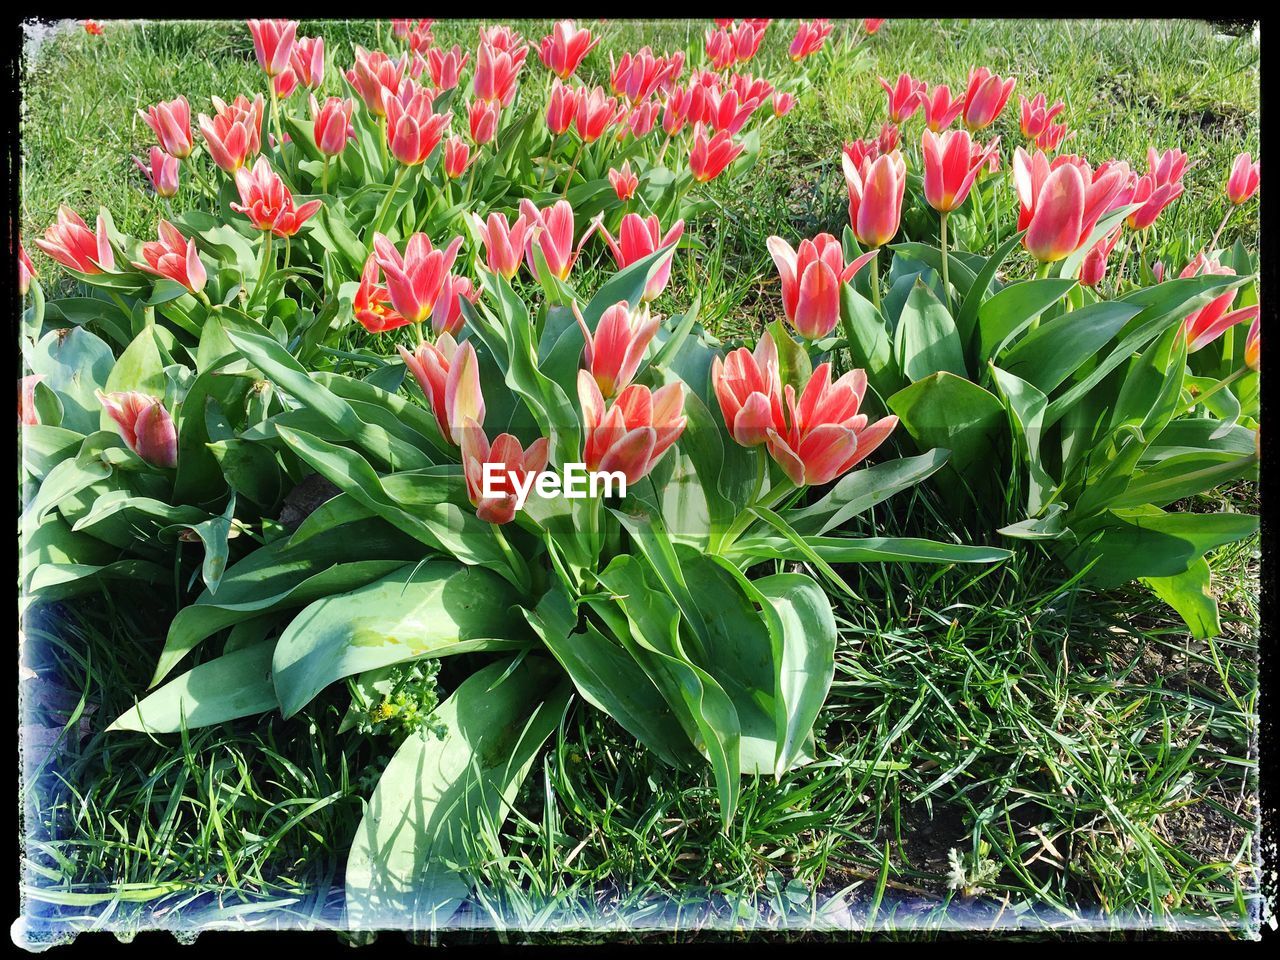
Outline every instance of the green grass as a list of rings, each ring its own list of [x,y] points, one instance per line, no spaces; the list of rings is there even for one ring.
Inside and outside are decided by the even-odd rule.
[[[575,708],[526,783],[510,820],[474,841],[476,898],[463,921],[479,929],[524,928],[510,939],[544,939],[606,927],[633,939],[675,925],[678,939],[737,924],[765,931],[851,923],[926,933],[958,925],[1037,928],[1063,920],[1113,930],[1142,926],[1247,934],[1255,924],[1257,539],[1219,551],[1213,560],[1226,629],[1215,642],[1194,642],[1159,603],[1135,589],[1101,596],[1060,588],[1060,572],[1033,547],[993,570],[868,566],[844,571],[859,597],[841,604],[838,664],[818,763],[773,780],[744,782],[741,817],[723,836],[709,778],[674,776],[595,711]],[[49,891],[27,911],[51,922],[128,929],[207,918],[216,907],[240,910],[245,925],[309,922],[338,906],[346,848],[372,777],[394,745],[383,739],[331,734],[346,703],[333,691],[288,722],[272,716],[195,731],[179,743],[101,732],[145,688],[170,610],[132,611],[103,600],[56,608],[27,631],[33,667],[84,709],[86,737],[70,736],[29,797],[27,883]],[[1249,36],[1222,40],[1203,22],[1082,23],[892,21],[851,60],[827,60],[752,176],[712,191],[721,208],[692,227],[704,249],[679,258],[664,308],[681,309],[697,291],[710,327],[724,336],[753,329],[778,314],[776,282],[763,240],[840,231],[846,213],[838,144],[877,129],[885,113],[876,73],[960,84],[975,62],[1020,76],[1018,91],[1064,98],[1079,152],[1143,163],[1147,145],[1182,147],[1193,157],[1186,196],[1164,215],[1152,251],[1179,233],[1206,240],[1223,215],[1222,183],[1233,155],[1258,146],[1258,54]],[[142,190],[129,158],[152,142],[135,109],[183,91],[194,106],[262,87],[247,33],[239,24],[176,23],[108,27],[102,39],[75,31],[52,40],[23,78],[22,231],[37,236],[63,201],[86,213],[106,204],[125,233],[149,234],[163,207]],[[851,533],[947,538],[948,516],[927,487],[888,501]],[[604,80],[608,49],[700,47],[702,24],[611,22],[586,74]],[[326,37],[334,93],[351,43],[375,44],[374,25],[333,21],[301,28]],[[1223,237],[1256,245],[1257,204],[1238,212]],[[439,41],[474,46],[474,25],[439,24]],[[609,258],[592,247],[579,270],[585,289]],[[1220,493],[1236,509],[1256,509],[1255,490],[1245,486]],[[998,125],[1008,147],[1019,141],[1013,110]],[[952,850],[970,883],[950,884]],[[1004,182],[998,196],[1011,220],[1013,189]],[[782,26],[765,41],[779,61]],[[49,261],[31,250],[42,277],[55,273]],[[522,33],[537,39],[546,25],[522,22]],[[47,725],[68,723],[69,713],[50,710]],[[444,694],[459,665],[441,671]]]

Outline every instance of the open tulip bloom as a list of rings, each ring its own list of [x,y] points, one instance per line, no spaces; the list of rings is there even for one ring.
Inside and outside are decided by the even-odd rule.
[[[814,78],[853,43],[892,44],[895,32],[738,19],[709,29],[690,50],[606,49],[614,30],[560,21],[526,37],[492,24],[446,50],[441,23],[403,21],[375,51],[298,36],[296,21],[251,20],[254,87],[191,106],[178,91],[143,111],[146,182],[119,156],[148,213],[144,237],[122,234],[104,207],[92,225],[66,205],[42,234],[13,245],[24,302],[18,424],[27,442],[23,591],[44,601],[144,588],[178,604],[149,685],[111,731],[144,731],[177,749],[184,731],[351,696],[351,724],[375,723],[366,695],[413,668],[451,657],[442,735],[405,736],[366,797],[345,870],[345,920],[353,930],[448,922],[467,888],[463,841],[505,842],[501,825],[540,750],[570,711],[603,711],[624,745],[707,778],[722,829],[740,829],[745,777],[767,777],[783,797],[797,768],[823,758],[815,732],[837,669],[834,593],[861,599],[860,563],[996,564],[1030,538],[1080,590],[1138,584],[1172,605],[1199,637],[1219,629],[1205,551],[1253,533],[1256,517],[1177,511],[1177,501],[1256,472],[1258,300],[1251,255],[1179,235],[1169,202],[1241,205],[1258,192],[1258,164],[1247,155],[1213,176],[1215,198],[1195,196],[1190,158],[1175,149],[1124,159],[1002,149],[994,130],[1016,83],[975,65],[963,93],[901,73],[856,142],[829,142],[816,198],[844,185],[848,205],[814,204],[812,230],[779,222],[736,287],[710,275],[718,199],[779,157],[775,128],[810,113]],[[871,507],[924,482],[979,543],[860,535]],[[1022,133],[1031,141],[1074,118],[1043,95],[1022,103]],[[751,310],[725,299],[727,288],[755,290]],[[285,519],[315,491],[325,495],[304,517]],[[1156,256],[1172,279],[1151,283]]]

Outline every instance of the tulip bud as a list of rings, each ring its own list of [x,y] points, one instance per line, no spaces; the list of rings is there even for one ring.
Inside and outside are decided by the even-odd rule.
[[[95,394],[112,420],[116,422],[128,448],[149,465],[167,470],[177,466],[177,434],[172,418],[160,400],[139,392],[118,392],[106,394],[99,390]]]

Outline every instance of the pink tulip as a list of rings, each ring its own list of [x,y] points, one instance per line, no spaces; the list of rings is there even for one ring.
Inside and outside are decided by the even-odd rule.
[[[394,96],[388,91],[384,91],[384,111],[386,115],[386,137],[391,154],[401,163],[407,166],[423,164],[439,144],[452,117],[452,112],[438,114],[434,112],[434,91],[420,86],[410,79],[402,81],[400,91]]]
[[[623,164],[621,169],[610,168],[608,172],[608,178],[619,200],[624,203],[633,197],[638,187],[639,179],[632,171],[628,161]]]
[[[456,335],[461,329],[466,320],[461,307],[464,299],[473,304],[479,299],[480,292],[467,277],[452,274],[446,277],[432,313],[432,334],[437,338],[446,333]]]
[[[552,33],[542,38],[539,51],[540,59],[544,66],[562,80],[566,80],[575,72],[586,56],[598,43],[598,39],[593,39],[590,30],[576,28],[573,20],[560,20],[553,26]]]
[[[745,20],[732,29],[730,36],[732,41],[735,59],[736,63],[744,63],[754,58],[758,51],[764,36],[768,20],[759,21]]]
[[[863,27],[868,36],[873,35],[878,32],[882,25],[886,22],[885,18],[865,18],[863,21]]]
[[[572,307],[585,341],[583,356],[584,365],[594,379],[603,397],[610,398],[631,383],[659,326],[660,320],[643,304],[633,312],[626,300],[615,304],[604,311],[593,334],[574,301]]]
[[[1049,123],[1034,141],[1035,145],[1038,149],[1048,152],[1056,151],[1064,140],[1068,138],[1068,128],[1066,124]]]
[[[252,35],[255,54],[259,65],[270,77],[274,77],[286,70],[289,66],[296,38],[297,21],[252,19],[247,21],[248,27]]]
[[[1129,228],[1135,230],[1142,230],[1151,226],[1163,210],[1182,195],[1184,188],[1180,182],[1159,183],[1154,175],[1150,173],[1137,178],[1131,195],[1127,202],[1142,204],[1138,209],[1127,216],[1126,223]]]
[[[665,247],[672,247],[670,254],[662,258],[659,265],[648,282],[642,298],[645,303],[651,301],[661,294],[668,282],[675,252],[674,246],[682,236],[685,224],[682,219],[677,221],[665,235],[661,234],[660,222],[656,215],[650,215],[646,218],[634,213],[629,213],[623,217],[616,240],[601,223],[598,229],[603,236],[619,270],[623,269]]]
[[[155,134],[160,145],[168,154],[181,160],[190,155],[193,147],[189,105],[185,97],[180,96],[171,101],[158,103],[148,108],[146,112],[138,111],[139,116],[145,121]]]
[[[989,144],[984,152],[975,158],[972,141],[966,130],[954,130],[939,134],[926,129],[922,136],[922,151],[925,169],[924,178],[925,197],[929,205],[940,212],[949,212],[961,207],[979,173],[988,163],[990,157],[998,148],[998,137]]]
[[[841,285],[849,280],[879,252],[874,250],[856,259],[846,266],[840,241],[830,234],[822,233],[814,238],[801,241],[798,252],[779,236],[770,236],[767,241],[767,247],[779,272],[784,310],[787,318],[800,335],[809,340],[820,339],[829,335],[839,322]]]
[[[207,279],[207,272],[199,257],[194,239],[187,239],[168,220],[160,219],[158,227],[159,240],[147,242],[142,245],[142,252],[145,262],[135,262],[135,266],[144,271],[173,281],[180,284],[193,294],[203,290]]]
[[[634,54],[624,52],[616,64],[610,54],[610,82],[613,93],[634,105],[648,99],[660,88],[667,88],[676,79],[683,68],[683,55],[679,53],[672,57],[656,57],[650,47],[646,46]]]
[[[211,98],[216,111],[213,119],[201,113],[198,124],[210,156],[221,169],[233,175],[259,153],[264,101],[259,93],[252,103],[241,94],[230,105],[215,97]]]
[[[470,421],[482,427],[485,414],[485,404],[480,384],[478,360],[473,345],[468,341],[459,345],[449,333],[443,333],[434,344],[423,340],[412,353],[402,346],[398,346],[399,353],[429,402],[443,438],[452,445],[462,445],[465,425]]]
[[[522,218],[529,224],[530,229],[526,243],[526,263],[531,275],[538,277],[535,249],[540,251],[551,274],[561,280],[567,279],[577,256],[573,246],[575,226],[572,205],[566,200],[560,200],[541,211],[527,198],[522,200],[520,206]]]
[[[355,105],[353,99],[332,97],[327,98],[322,107],[317,101],[313,94],[310,98],[310,105],[313,121],[313,133],[316,146],[325,156],[338,156],[344,151],[350,139],[354,137],[351,119]]]
[[[240,204],[230,203],[231,209],[244,214],[258,230],[268,231],[280,238],[294,236],[304,223],[320,209],[321,200],[313,200],[295,208],[293,196],[273,169],[265,156],[259,156],[251,171],[243,166],[235,173],[235,182],[241,200]]]
[[[1122,233],[1121,229],[1117,228],[1108,236],[1098,241],[1085,257],[1080,270],[1080,284],[1087,287],[1096,287],[1105,279],[1108,259]]]
[[[18,426],[38,426],[40,422],[35,400],[36,385],[45,379],[44,375],[32,374],[19,379],[17,399],[18,407],[17,416]]]
[[[1044,136],[1053,121],[1066,107],[1062,100],[1056,101],[1051,107],[1047,105],[1047,99],[1044,93],[1038,93],[1030,100],[1020,95],[1021,114],[1020,127],[1022,135],[1029,141],[1034,141]]]
[[[705,32],[704,52],[713,69],[719,71],[724,70],[733,65],[736,59],[736,52],[731,34],[726,28]]]
[[[900,124],[920,109],[924,100],[925,84],[912,78],[908,73],[900,74],[895,84],[891,86],[885,78],[880,77],[879,82],[887,94],[890,118],[893,123]]]
[[[689,157],[689,167],[695,182],[702,183],[708,182],[721,174],[745,149],[744,145],[734,143],[732,136],[728,131],[719,131],[708,141],[702,124],[697,124],[694,129],[693,141]]]
[[[299,81],[310,90],[318,90],[323,84],[325,67],[324,46],[323,38],[298,37],[296,40],[290,61],[291,68]]]
[[[134,391],[105,394],[99,390],[95,394],[112,420],[116,422],[128,448],[149,465],[170,470],[177,465],[177,436],[172,418],[159,399]]]
[[[677,380],[653,392],[637,383],[626,387],[608,409],[596,381],[588,370],[580,370],[578,376],[578,393],[583,415],[584,437],[583,460],[589,471],[622,472],[630,486],[647,475],[685,429],[687,418],[682,415],[684,400],[684,384]]]
[[[953,98],[949,86],[945,84],[936,85],[931,91],[925,88],[922,102],[927,129],[937,134],[949,127],[961,113],[964,107],[964,101],[958,97]]]
[[[510,54],[518,65],[523,65],[528,53],[528,44],[520,34],[510,26],[499,24],[487,28],[482,26],[479,30],[480,43],[491,46],[495,51]]]
[[[985,67],[978,67],[970,71],[963,107],[963,123],[972,132],[984,129],[994,123],[1004,109],[1015,87],[1016,78],[1003,79]]]
[[[801,22],[798,26],[796,34],[789,48],[789,53],[792,60],[798,62],[820,51],[832,29],[831,21],[824,19],[819,19],[809,22]]]
[[[1239,205],[1248,201],[1258,191],[1260,183],[1260,161],[1253,162],[1249,152],[1242,152],[1236,156],[1227,183],[1227,195],[1232,204]]]
[[[1209,345],[1231,327],[1239,323],[1256,319],[1260,312],[1257,304],[1232,311],[1231,309],[1238,292],[1236,287],[1217,296],[1208,304],[1187,316],[1183,322],[1183,330],[1188,342],[1187,353],[1193,353]],[[1201,253],[1186,266],[1180,274],[1180,278],[1207,275],[1235,276],[1234,270]]]
[[[25,296],[29,290],[32,280],[38,277],[32,263],[21,242],[19,246],[18,263],[19,289],[21,296]]]
[[[500,119],[502,106],[498,101],[488,101],[476,99],[469,104],[468,111],[468,121],[470,137],[477,146],[482,146],[492,141],[496,135]]]
[[[384,93],[388,92],[393,95],[398,93],[408,62],[404,56],[394,61],[381,51],[370,52],[357,45],[355,49],[355,64],[344,74],[349,84],[368,110],[376,117],[385,116]]]
[[[462,244],[462,237],[455,237],[447,248],[435,249],[426,233],[415,233],[408,239],[403,257],[388,238],[379,232],[374,234],[374,256],[385,277],[390,300],[397,313],[413,324],[421,323],[431,315]]]
[[[617,99],[606,95],[602,87],[596,86],[588,92],[584,90],[579,96],[575,121],[575,130],[584,143],[591,144],[600,138],[610,126],[625,115],[626,109]]]
[[[776,344],[767,331],[759,340],[753,352],[741,347],[729,353],[723,360],[717,356],[712,364],[712,382],[725,423],[734,441],[746,448],[768,443],[770,431],[783,432],[786,428],[782,405],[782,393]]]
[[[284,71],[271,78],[272,89],[277,100],[287,100],[298,86],[298,77],[291,66]]]
[[[479,47],[473,84],[475,96],[479,99],[496,102],[506,107],[514,96],[527,47],[517,47],[510,51],[504,51],[487,42],[482,42]]]
[[[433,47],[427,50],[426,57],[432,84],[438,91],[443,92],[458,86],[462,70],[470,59],[469,54],[463,52],[460,46],[455,45],[448,51]]]
[[[139,171],[143,173],[158,196],[168,198],[176,195],[179,185],[179,162],[177,158],[166,153],[161,147],[153,146],[149,154],[149,163],[145,163],[136,156],[132,158]]]
[[[752,98],[743,102],[736,90],[729,89],[722,95],[710,90],[705,101],[703,121],[714,130],[725,131],[731,134],[738,133],[762,101],[758,98]]]
[[[669,137],[679,134],[689,120],[689,112],[693,97],[692,91],[688,88],[682,87],[675,87],[667,96],[663,104],[662,128]]]
[[[796,485],[819,485],[827,483],[842,475],[873,452],[888,436],[898,423],[897,416],[885,417],[869,425],[867,416],[858,412],[866,387],[866,373],[860,369],[851,370],[832,383],[829,363],[823,363],[814,371],[799,398],[791,383],[784,386],[786,421],[782,429],[771,425],[767,430],[768,453]]]
[[[418,53],[431,47],[433,41],[432,28],[435,20],[428,18],[410,18],[393,20],[393,34],[399,39],[406,41],[408,47],[413,53]]]
[[[80,216],[63,204],[59,209],[56,222],[47,229],[44,238],[35,241],[37,247],[48,256],[63,266],[81,273],[94,275],[115,270],[114,254],[107,235],[105,218],[99,214],[96,233],[90,230]]]
[[[553,81],[547,104],[546,119],[548,130],[553,136],[557,137],[566,133],[573,124],[578,111],[582,92],[582,88],[564,86],[558,78]]]
[[[895,150],[872,161],[864,160],[862,168],[856,168],[847,154],[842,155],[842,165],[848,190],[850,224],[859,243],[868,248],[879,248],[889,241],[898,231],[906,182],[905,162],[900,152]]]
[[[473,215],[477,231],[485,248],[488,270],[511,281],[519,269],[525,248],[526,239],[533,226],[523,215],[510,224],[505,215],[499,212],[491,212],[486,222]]]
[[[445,141],[443,156],[443,168],[446,176],[451,179],[457,179],[465,172],[470,162],[470,148],[465,140],[459,136],[454,136]]]
[[[771,103],[774,116],[780,118],[787,115],[792,109],[797,101],[794,94],[783,92],[778,92],[773,95]]]
[[[1053,262],[1065,258],[1086,242],[1100,218],[1122,202],[1122,194],[1130,177],[1127,164],[1115,163],[1100,167],[1096,174],[1090,174],[1087,164],[1071,162],[1069,157],[1059,157],[1052,165],[1043,153],[1029,154],[1019,146],[1013,160],[1015,186],[1020,200],[1019,229],[1026,229],[1022,245],[1040,262]]]
[[[1256,372],[1260,370],[1260,340],[1259,317],[1255,316],[1246,335],[1244,350],[1244,360],[1247,367]]]
[[[507,433],[501,434],[490,445],[482,427],[473,420],[467,420],[461,433],[461,457],[469,497],[480,520],[494,524],[505,524],[514,520],[519,499],[516,489],[516,483],[523,489],[546,467],[549,443],[547,437],[539,437],[525,451],[515,436]],[[485,464],[496,464],[501,470],[494,471],[486,485]],[[497,495],[485,496],[486,487]]]
[[[378,283],[380,272],[376,253],[371,253],[365,263],[357,290],[353,302],[353,310],[356,320],[371,333],[382,333],[408,325],[409,321],[394,310],[386,287]]]
[[[618,132],[618,141],[624,140],[628,132],[635,138],[639,139],[648,135],[655,127],[661,106],[655,101],[650,101],[631,108],[619,122],[624,128]]]

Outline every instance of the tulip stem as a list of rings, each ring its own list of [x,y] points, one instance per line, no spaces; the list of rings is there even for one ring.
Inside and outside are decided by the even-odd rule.
[[[381,205],[373,222],[375,233],[386,233],[386,221],[395,196],[399,189],[409,169],[408,166],[401,165]],[[369,241],[369,249],[372,250],[373,240],[372,236]]]
[[[1222,220],[1212,236],[1207,248],[1206,252],[1212,250],[1216,247],[1220,234],[1225,228],[1235,209],[1235,205],[1231,204],[1228,208]]]
[[[555,153],[559,143],[560,134],[553,135],[546,157],[544,165],[539,175],[538,186],[539,190],[541,190],[545,182],[547,170],[551,167]]]
[[[1216,383],[1202,394],[1192,396],[1191,400],[1175,414],[1175,418],[1182,416],[1206,400],[1236,381],[1249,371],[1248,366],[1243,366]]]
[[[567,177],[563,195],[566,199],[574,176],[583,153],[585,146],[585,141],[580,141],[576,151]]]
[[[943,303],[949,313],[951,308],[951,299],[949,281],[949,264],[947,236],[947,227],[949,215],[949,211],[941,211],[940,216],[941,276],[943,291]]]
[[[378,138],[380,152],[382,172],[384,176],[389,165],[389,161],[387,140],[388,132],[386,115],[378,117],[378,123],[380,134]]]
[[[789,477],[785,476],[763,496],[758,488],[752,502],[751,507],[774,508],[786,497],[797,489],[796,485]],[[757,516],[750,508],[739,513],[725,534],[715,552],[719,555],[723,555],[747,529]],[[762,450],[758,454],[761,461],[760,477],[761,487],[767,472],[767,458]]]
[[[254,293],[255,300],[259,293],[264,291],[266,279],[269,274],[272,257],[272,234],[270,230],[264,230],[262,234],[261,263],[257,282]]]
[[[324,195],[328,193],[328,180],[331,157],[326,153],[323,160],[321,184],[321,191]]]
[[[1052,266],[1052,262],[1043,262],[1038,265],[1035,275],[1035,279],[1046,279]],[[1031,321],[1027,330],[1028,333],[1035,331],[1040,326],[1040,314],[1036,314]]]
[[[527,564],[518,552],[514,551],[502,531],[501,525],[492,522],[490,526],[497,543],[511,569],[516,585],[526,593],[531,591],[531,575]]]
[[[879,257],[878,253],[870,260],[870,267],[869,288],[871,293],[872,301],[877,311],[883,320],[879,276]],[[850,346],[852,350],[852,344]]]

